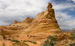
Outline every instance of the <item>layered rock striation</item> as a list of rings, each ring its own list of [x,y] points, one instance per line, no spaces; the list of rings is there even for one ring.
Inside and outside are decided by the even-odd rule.
[[[41,13],[37,15],[35,19],[27,17],[24,21],[20,22],[19,23],[16,19],[13,24],[9,26],[5,26],[0,29],[4,32],[2,33],[5,33],[10,34],[8,33],[12,34],[16,33],[20,31],[22,31],[22,33],[27,34],[32,34],[45,33],[49,33],[50,34],[56,32],[60,32],[60,28],[55,17],[54,8],[53,10],[52,5],[53,4],[49,3],[46,11],[44,13],[44,11]],[[15,30],[15,31],[14,32],[14,30]]]
[[[35,19],[27,17],[24,21],[25,21],[19,22],[16,19],[12,25],[9,25],[9,26],[0,26],[0,34],[2,34],[3,36],[0,35],[0,46],[13,46],[13,43],[12,40],[18,40],[21,41],[21,42],[25,40],[36,41],[37,44],[34,44],[30,42],[24,42],[27,43],[29,46],[40,46],[42,42],[43,43],[43,42],[48,36],[50,36],[50,35],[59,35],[59,37],[58,38],[59,40],[63,40],[61,38],[65,36],[63,34],[62,37],[60,37],[61,35],[59,35],[61,33],[61,31],[59,26],[55,17],[54,9],[52,8],[52,4],[50,3],[48,4],[47,10],[45,12],[44,11],[36,16],[36,18]],[[3,39],[3,36],[5,37],[5,39]],[[22,46],[22,43],[21,46]],[[20,44],[19,44],[20,45]],[[18,45],[17,45],[18,46]],[[25,46],[25,45],[24,46]]]
[[[60,28],[58,24],[56,18],[55,20],[55,15],[53,7],[52,9],[52,4],[50,3],[49,2],[46,12],[43,11],[42,13],[38,14],[34,20],[33,22],[32,20],[32,24],[24,31],[29,32],[30,32],[30,34],[43,33],[58,32],[60,32]]]

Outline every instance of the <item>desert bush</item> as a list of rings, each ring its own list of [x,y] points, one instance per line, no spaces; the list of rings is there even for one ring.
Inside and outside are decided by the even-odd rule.
[[[58,41],[57,36],[57,35],[53,36],[49,36],[46,38],[53,40],[54,41]]]
[[[27,40],[22,41],[25,42],[30,42],[36,44],[38,44],[36,42]]]
[[[48,36],[46,41],[44,42],[43,46],[53,46],[57,43],[54,42],[59,40],[57,40],[57,36]]]
[[[50,45],[50,41],[48,39],[44,42],[43,46],[49,46]]]
[[[0,34],[3,38],[3,39],[7,39],[6,38],[4,34]]]
[[[37,43],[33,41],[28,41],[35,44],[37,44]]]
[[[17,40],[12,40],[12,42],[16,42],[15,43],[11,45],[18,46],[29,46],[29,45],[23,42],[21,42]]]
[[[15,40],[10,40],[13,42],[19,42],[21,41]]]
[[[75,37],[75,33],[71,33],[72,38],[74,41]]]
[[[13,44],[15,46],[30,46],[27,44],[22,42],[18,42]]]

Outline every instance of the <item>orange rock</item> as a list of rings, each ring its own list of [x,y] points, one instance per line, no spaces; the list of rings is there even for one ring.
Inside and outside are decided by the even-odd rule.
[[[52,8],[52,4],[50,3],[48,3],[48,7],[46,8]]]
[[[57,36],[58,41],[64,40],[66,35],[62,33],[60,33],[58,37]]]
[[[27,17],[26,20],[29,20],[31,18]]]
[[[62,34],[62,35],[59,35],[59,34],[61,30],[60,30],[60,28],[57,22],[57,20],[55,19],[55,13],[54,13],[54,9],[52,8],[52,4],[50,3],[48,4],[48,7],[47,7],[48,8],[47,11],[43,12],[37,15],[35,19],[31,18],[28,17],[23,21],[22,22],[19,22],[15,20],[14,24],[11,25],[11,26],[3,26],[3,27],[0,27],[1,32],[6,35],[10,35],[11,37],[10,37],[9,36],[7,37],[9,39],[10,38],[10,39],[17,39],[17,40],[23,41],[23,40],[33,40],[36,39],[37,40],[38,39],[38,40],[46,39],[47,36],[49,36],[49,35],[59,35],[58,40],[63,40],[65,37],[64,37],[65,35]],[[8,43],[8,44],[6,44],[7,46],[11,46],[10,41],[7,41],[5,43]],[[34,45],[34,44],[28,42],[28,44],[33,44],[29,46],[39,46],[39,45]],[[56,34],[55,32],[59,32],[59,33]],[[41,35],[38,35],[38,34],[41,34]],[[16,36],[16,35],[18,35]],[[25,35],[27,35],[25,36]],[[17,36],[19,36],[17,37]]]

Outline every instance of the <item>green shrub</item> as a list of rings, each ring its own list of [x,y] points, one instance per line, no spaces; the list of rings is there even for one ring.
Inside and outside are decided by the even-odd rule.
[[[50,42],[48,39],[44,42],[43,46],[54,46],[55,43],[51,40]]]
[[[57,38],[56,34],[55,36],[49,36],[46,38],[53,40],[54,41],[58,41]]]
[[[36,42],[27,40],[22,41],[25,42],[30,42],[36,44],[38,44]]]
[[[32,41],[31,43],[38,44],[36,42]]]
[[[11,45],[18,46],[29,46],[29,45],[23,42],[21,42],[17,40],[12,40],[12,42],[16,42],[15,43]]]
[[[30,46],[28,44],[21,42],[16,43],[12,44],[12,45],[17,46]]]
[[[43,46],[53,46],[57,43],[54,42],[59,40],[57,40],[57,36],[48,36],[46,41],[44,42]]]
[[[48,39],[44,42],[43,46],[49,46],[50,45],[50,41]]]
[[[3,39],[7,39],[6,38],[4,34],[0,34],[3,38]]]
[[[19,42],[21,41],[15,40],[10,40],[13,42]]]
[[[71,33],[72,39],[75,39],[75,33]]]

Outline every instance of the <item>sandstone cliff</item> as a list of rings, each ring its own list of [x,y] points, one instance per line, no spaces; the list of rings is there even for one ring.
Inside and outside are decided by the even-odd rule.
[[[58,24],[56,19],[55,18],[54,8],[53,10],[51,3],[49,3],[47,9],[47,11],[45,12],[41,12],[43,13],[38,14],[34,20],[33,22],[32,20],[32,24],[25,30],[25,33],[29,34],[27,33],[28,31],[29,33],[30,34],[34,34],[41,33],[45,33],[56,32],[60,32],[60,28]]]
[[[60,29],[59,25],[58,24],[56,18],[55,20],[55,15],[53,7],[52,9],[52,4],[50,3],[49,3],[46,11],[44,13],[44,11],[41,13],[37,15],[35,19],[27,17],[24,21],[20,22],[19,23],[16,19],[13,24],[9,26],[5,26],[1,28],[4,30],[2,30],[5,34],[6,32],[9,33],[11,32],[11,34],[15,34],[14,33],[15,32],[16,33],[20,30],[24,31],[21,33],[28,34],[32,34],[45,33],[49,33],[49,34],[57,32],[61,32]],[[17,31],[14,31],[15,29]],[[12,32],[13,32],[13,33],[12,33]]]
[[[41,13],[37,15],[35,19],[27,17],[24,21],[20,22],[19,23],[16,19],[15,21],[12,25],[6,26],[0,26],[0,34],[2,34],[6,37],[5,38],[4,40],[2,36],[0,37],[2,41],[0,43],[1,43],[0,46],[2,43],[2,46],[4,45],[7,46],[13,46],[13,44],[12,40],[17,40],[21,41],[21,42],[25,40],[30,40],[24,43],[30,44],[28,45],[31,46],[40,46],[46,39],[49,35],[59,35],[61,32],[60,28],[55,17],[54,8],[53,10],[52,5],[53,4],[49,3],[46,11],[44,13],[44,11]],[[33,44],[32,40],[33,41],[36,41],[37,44]],[[19,45],[19,46],[23,45],[24,46],[26,45],[20,44]],[[18,46],[17,44],[16,46]]]

